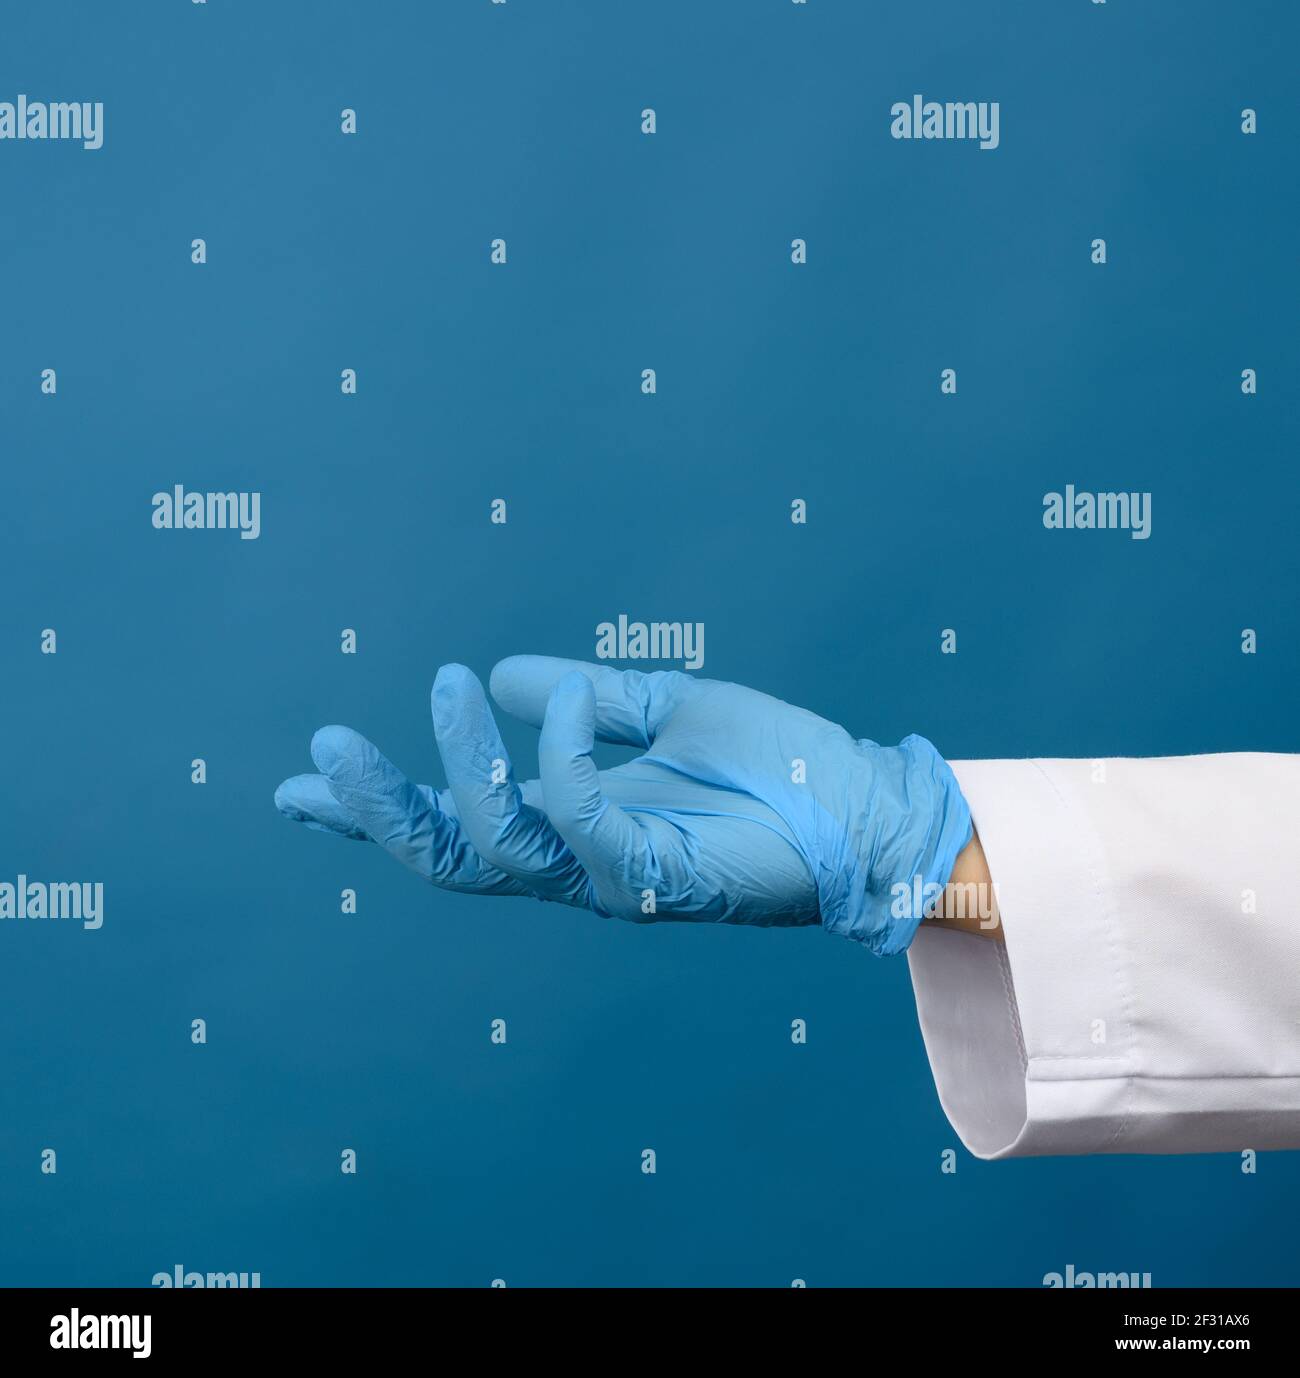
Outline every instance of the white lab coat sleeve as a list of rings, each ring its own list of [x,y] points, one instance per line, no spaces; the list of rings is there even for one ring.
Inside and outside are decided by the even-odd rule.
[[[1226,754],[1145,759],[952,762],[985,851],[1002,916],[1005,941],[923,926],[908,956],[921,1028],[942,1106],[968,1150],[984,1159],[1043,1154],[1208,1152],[1300,1148],[1300,755]]]

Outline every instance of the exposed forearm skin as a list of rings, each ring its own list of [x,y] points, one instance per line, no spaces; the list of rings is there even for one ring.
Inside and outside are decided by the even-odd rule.
[[[971,840],[957,857],[951,875],[943,893],[928,910],[925,924],[970,933],[989,938],[1001,938],[1000,918],[995,891],[985,855],[977,833],[973,831]]]

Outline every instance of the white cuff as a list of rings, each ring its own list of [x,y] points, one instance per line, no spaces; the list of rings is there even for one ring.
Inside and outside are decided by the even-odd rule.
[[[1196,1152],[1300,1146],[1300,927],[1291,916],[1298,867],[1293,836],[1300,757],[1238,756],[1109,761],[1105,784],[1094,784],[1090,761],[1014,761],[952,762],[986,854],[1000,907],[1005,942],[926,926],[916,936],[909,958],[920,1023],[941,1103],[963,1144],[979,1157],[1116,1152]],[[1282,900],[1276,910],[1243,918],[1238,912],[1243,877],[1269,888]]]

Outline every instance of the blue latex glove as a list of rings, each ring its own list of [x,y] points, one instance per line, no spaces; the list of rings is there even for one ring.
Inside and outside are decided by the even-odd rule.
[[[818,923],[887,955],[906,949],[922,917],[911,901],[915,885],[946,884],[956,857],[972,836],[969,810],[951,771],[928,740],[912,735],[893,748],[852,739],[842,727],[746,687],[668,672],[646,674],[544,657],[520,656],[501,661],[492,674],[492,694],[503,709],[540,728],[539,779],[518,786],[479,680],[462,665],[443,666],[431,692],[434,727],[449,786],[440,791],[408,781],[369,741],[345,727],[325,727],[312,738],[312,757],[321,774],[287,779],[275,793],[280,813],[313,827],[379,843],[433,884],[468,893],[532,895],[635,921],[678,919],[782,926]],[[601,773],[590,758],[594,739],[644,748],[644,756]]]

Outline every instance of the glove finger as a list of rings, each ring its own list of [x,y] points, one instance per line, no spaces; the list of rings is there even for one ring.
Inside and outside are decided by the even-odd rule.
[[[524,803],[498,729],[478,678],[467,667],[451,664],[440,668],[430,696],[435,735],[461,826],[483,860],[523,880],[539,896],[579,905],[586,904],[590,887],[587,875],[544,813]]]
[[[286,779],[275,791],[275,805],[279,812],[285,817],[314,829],[362,841],[370,841],[369,835],[359,827],[349,811],[339,804],[331,792],[324,776],[317,774],[304,774]]]
[[[320,729],[312,739],[312,755],[336,801],[368,836],[405,865],[438,886],[477,893],[529,894],[527,887],[480,859],[457,822],[436,807],[432,791],[420,788],[388,761],[371,742],[347,727],[331,726]]]
[[[554,688],[567,675],[579,671],[593,685],[595,702],[594,733],[601,741],[647,748],[679,708],[698,692],[699,682],[678,671],[646,673],[558,658],[525,655],[506,658],[496,665],[490,679],[491,693],[502,708],[533,726],[543,725]]]
[[[594,686],[584,673],[573,670],[555,685],[543,722],[539,750],[540,775],[548,816],[589,876],[594,889],[592,908],[622,917],[639,918],[642,889],[657,888],[657,868],[648,835],[638,822],[603,795],[599,775],[591,755],[596,707]]]

